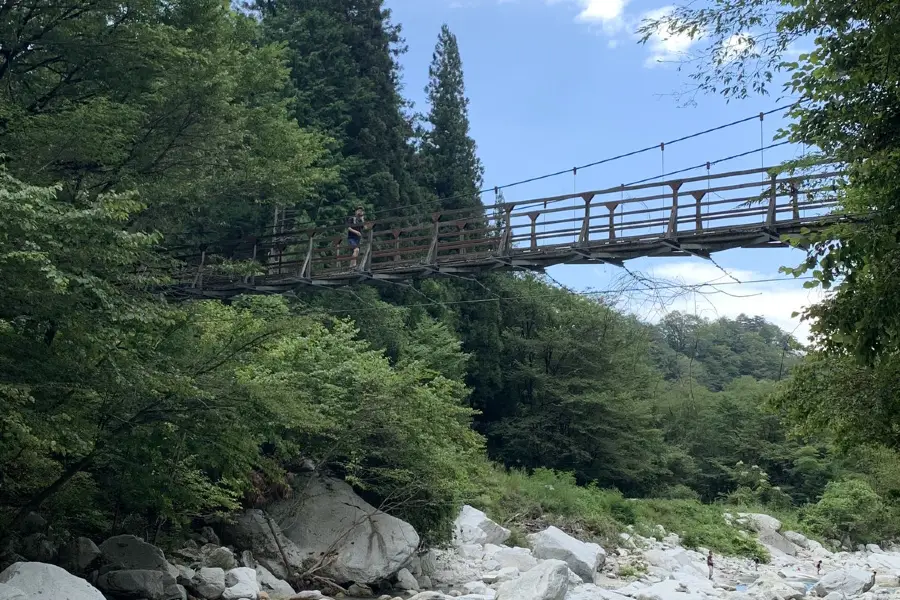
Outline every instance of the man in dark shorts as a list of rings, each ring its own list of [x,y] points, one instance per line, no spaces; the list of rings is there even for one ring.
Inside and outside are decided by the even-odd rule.
[[[709,572],[709,580],[713,580],[713,572],[714,566],[713,555],[712,550],[710,550],[707,557],[707,564]]]
[[[363,207],[357,207],[354,214],[348,218],[348,224],[347,234],[348,244],[352,250],[352,259],[350,265],[351,269],[356,268],[362,234],[365,222],[365,216]]]

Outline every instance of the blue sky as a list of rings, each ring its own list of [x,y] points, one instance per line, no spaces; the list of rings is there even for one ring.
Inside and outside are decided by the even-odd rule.
[[[389,0],[395,22],[402,24],[409,51],[401,58],[406,97],[415,102],[416,110],[427,110],[424,91],[433,47],[441,24],[446,22],[459,39],[470,106],[471,131],[486,169],[485,184],[494,186],[568,168],[685,135],[775,108],[786,101],[776,95],[728,103],[720,97],[698,95],[690,107],[672,95],[690,86],[687,71],[678,72],[677,61],[692,50],[688,39],[656,39],[641,47],[634,33],[642,17],[667,9],[663,0]],[[722,286],[719,293],[650,299],[641,293],[618,296],[624,307],[652,321],[668,310],[684,310],[706,316],[762,315],[804,339],[808,328],[789,315],[817,297],[796,281],[782,282]],[[567,175],[507,190],[507,202],[606,187],[661,174],[660,152],[651,153],[578,172],[577,179]],[[670,171],[760,147],[760,123],[756,120],[665,149],[665,170]],[[785,277],[777,272],[780,265],[796,265],[804,255],[788,249],[737,249],[714,255],[715,261],[739,281]],[[664,279],[693,283],[732,280],[715,265],[700,259],[656,259],[630,260],[628,270]],[[613,288],[631,277],[615,266],[556,266],[549,273],[564,284],[578,290]],[[802,149],[786,146],[765,152],[766,166],[797,155]],[[721,165],[721,171],[761,166],[759,153]],[[783,121],[773,114],[763,121],[763,138],[766,145]]]

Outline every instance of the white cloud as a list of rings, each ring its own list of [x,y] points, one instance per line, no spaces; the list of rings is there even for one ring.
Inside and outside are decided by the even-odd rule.
[[[665,23],[661,23],[654,34],[648,40],[650,53],[645,62],[645,66],[652,68],[662,63],[675,61],[684,57],[694,41],[688,34],[673,32]],[[646,12],[642,17],[642,20],[646,19],[651,20],[661,19],[671,13],[674,7],[666,6]]]
[[[726,64],[740,58],[745,57],[755,50],[755,42],[749,33],[734,34],[725,41],[716,59],[721,64]]]
[[[628,0],[578,0],[583,9],[575,19],[579,21],[593,23],[599,22],[605,25],[612,23],[616,23],[621,20]]]
[[[608,48],[613,49],[617,48],[619,41],[615,39],[610,39],[607,44]]]
[[[791,315],[820,300],[822,296],[821,288],[804,289],[802,283],[786,276],[745,270],[725,269],[737,281],[746,282],[739,285],[715,265],[701,259],[666,262],[652,268],[647,275],[653,278],[691,285],[711,283],[700,291],[670,296],[664,310],[658,305],[646,304],[635,312],[642,318],[655,322],[667,312],[677,310],[711,319],[722,317],[734,318],[743,313],[749,316],[760,316],[789,332],[793,331],[798,340],[806,343],[809,333],[809,323]],[[776,279],[782,281],[758,281]]]

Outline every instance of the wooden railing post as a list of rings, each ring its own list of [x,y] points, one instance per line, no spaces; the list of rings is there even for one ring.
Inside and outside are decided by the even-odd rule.
[[[790,181],[790,188],[792,211],[792,215],[794,220],[799,220],[800,218],[799,202],[798,199],[799,191],[796,185],[796,181]]]
[[[585,203],[585,210],[583,222],[579,237],[579,243],[584,244],[589,242],[590,232],[591,206],[591,202],[594,196],[594,193],[586,193],[581,196]]]
[[[513,210],[514,206],[506,206],[504,211],[505,213],[505,222],[503,226],[499,248],[500,255],[507,255],[511,247],[512,231],[511,214]]]
[[[257,261],[258,245],[258,240],[254,235],[253,242],[252,259],[255,263]],[[250,285],[255,285],[256,277],[255,273],[252,273],[249,278]]]
[[[702,213],[702,201],[705,196],[706,192],[704,191],[695,191],[691,193],[695,200],[695,227],[697,231],[703,231]]]
[[[370,270],[371,266],[372,253],[374,237],[374,222],[372,222],[367,224],[368,228],[368,238],[361,262],[359,264],[359,268],[360,272],[367,272]]]
[[[614,214],[619,205],[619,202],[609,202],[605,204],[609,212],[608,219],[608,239],[612,240],[616,238],[615,226],[614,221]]]
[[[667,236],[669,237],[674,236],[677,232],[679,190],[683,182],[678,181],[668,183],[672,190],[672,205],[670,211],[670,215],[667,228]]]
[[[206,250],[204,247],[201,251],[201,259],[192,286],[193,288],[202,290],[203,284],[202,274],[205,262],[206,254]]]
[[[309,230],[307,232],[309,239],[308,251],[301,269],[300,277],[305,278],[311,278],[312,261],[315,241],[315,230]]]
[[[432,238],[428,253],[426,257],[426,264],[432,265],[436,262],[439,243],[440,213],[434,212],[432,216],[433,229]]]
[[[777,174],[771,174],[770,177],[771,181],[770,196],[768,207],[766,222],[766,226],[772,226],[775,224],[777,215]]]
[[[340,253],[340,248],[344,238],[339,235],[335,237],[333,242],[334,248],[335,265],[338,270],[343,269],[343,262],[339,259]]]
[[[455,221],[455,224],[459,233],[459,241],[461,242],[459,250],[459,254],[462,255],[466,254],[466,249],[464,243],[466,241],[465,230],[465,226],[467,222],[465,219]]]
[[[536,228],[536,220],[541,213],[539,211],[527,213],[531,221],[531,228],[530,235],[531,241],[530,245],[531,249],[537,249]]]

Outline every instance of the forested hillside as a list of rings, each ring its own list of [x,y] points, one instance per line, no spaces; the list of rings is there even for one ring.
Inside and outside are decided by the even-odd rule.
[[[94,536],[130,531],[161,542],[186,535],[196,518],[262,504],[284,491],[292,474],[308,463],[347,480],[365,497],[412,523],[428,544],[447,539],[450,523],[463,501],[508,504],[498,468],[514,469],[513,479],[544,469],[567,473],[584,489],[614,489],[629,497],[760,505],[788,511],[811,505],[801,516],[822,533],[836,537],[828,502],[891,501],[900,495],[890,325],[839,341],[859,347],[869,363],[856,363],[847,352],[805,351],[788,333],[752,315],[711,321],[675,312],[653,325],[621,312],[609,298],[575,295],[542,277],[524,274],[430,280],[217,301],[174,302],[156,293],[171,265],[162,249],[212,247],[233,235],[262,234],[276,211],[290,209],[300,224],[340,223],[357,206],[409,216],[477,204],[484,171],[469,129],[463,71],[465,53],[448,27],[436,32],[426,112],[415,114],[404,97],[397,57],[404,51],[400,28],[379,0],[265,0],[233,9],[220,0],[91,0],[77,3],[15,2],[0,5],[0,448],[0,532],[12,534],[25,515],[39,509],[60,531]],[[852,532],[862,538],[896,534],[900,523],[882,509]],[[828,305],[819,334],[834,322],[843,332],[861,302],[853,297]],[[869,438],[852,396],[873,388],[877,434]]]

